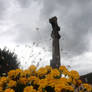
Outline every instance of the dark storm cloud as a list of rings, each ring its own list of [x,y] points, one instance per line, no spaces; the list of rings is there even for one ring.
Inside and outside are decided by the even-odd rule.
[[[89,46],[89,42],[87,38],[89,32],[88,31],[92,29],[91,24],[92,26],[92,7],[91,9],[92,4],[92,0],[37,0],[17,0],[18,4],[21,6],[20,9],[21,11],[17,13],[19,14],[14,15],[14,21],[16,25],[16,29],[20,30],[16,39],[16,42],[24,43],[27,42],[41,40],[43,43],[44,41],[46,45],[49,46],[51,30],[51,26],[49,23],[49,18],[51,18],[53,16],[57,16],[58,18],[58,23],[61,28],[60,34],[64,36],[61,37],[65,39],[59,41],[61,41],[61,48],[68,53],[74,55],[78,55],[83,53],[88,50]],[[39,21],[37,22],[35,20],[39,15],[39,14],[37,13],[41,12],[40,13]],[[39,31],[36,31],[37,26],[39,29],[40,27]],[[34,4],[35,1],[40,3],[37,4]],[[41,9],[37,9],[40,7],[41,7]],[[22,26],[18,26],[18,24],[20,25]],[[48,40],[47,42],[44,40]],[[29,6],[34,5],[31,7]],[[35,23],[33,23],[34,21],[35,21]],[[40,6],[41,5],[43,6]],[[35,24],[35,27],[34,25]]]
[[[30,5],[33,0],[17,0],[21,6],[23,8],[27,8],[29,5],[30,7]]]
[[[15,41],[18,43],[22,43],[23,44],[32,42],[37,41],[37,38],[39,41],[39,37],[38,35],[37,37],[38,33],[37,31],[33,31],[33,29],[29,27],[30,28],[26,27],[28,28],[24,27],[19,27],[18,31],[19,29],[20,33],[18,36],[18,37]]]
[[[68,50],[70,54],[77,55],[81,54],[88,50],[89,46],[88,45],[88,38],[87,40],[88,30],[91,28],[92,24],[92,10],[91,5],[92,7],[92,1],[90,0],[89,1],[85,0],[52,0],[54,1],[50,0],[44,0],[43,5],[43,7],[41,13],[41,17],[43,17],[43,20],[46,20],[52,16],[54,16],[56,13],[56,16],[58,16],[60,27],[61,25],[61,30],[60,34],[64,34],[63,38],[65,39],[61,41],[61,46],[64,50],[68,52]],[[62,32],[62,28],[63,26],[63,30]]]
[[[1,21],[4,16],[4,13],[6,9],[6,5],[4,1],[5,0],[0,0],[0,17]]]

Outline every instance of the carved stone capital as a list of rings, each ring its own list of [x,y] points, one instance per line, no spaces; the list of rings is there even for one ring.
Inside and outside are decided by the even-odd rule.
[[[57,23],[57,17],[56,16],[49,19],[50,24],[51,23],[53,30],[54,31],[60,31],[60,28]]]

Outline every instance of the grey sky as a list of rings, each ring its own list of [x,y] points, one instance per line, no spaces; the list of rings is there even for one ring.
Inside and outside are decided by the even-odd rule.
[[[66,57],[70,58],[68,56],[67,53],[71,55],[72,56],[70,57],[74,57],[82,55],[87,52],[92,51],[92,40],[91,42],[92,36],[92,0],[0,0],[0,43],[3,44],[7,44],[11,43],[22,44],[33,42],[39,42],[46,45],[51,51],[51,37],[50,39],[51,29],[52,31],[51,26],[49,23],[49,18],[56,16],[58,17],[58,23],[61,28],[60,35],[61,33],[62,39],[60,42],[61,48],[63,49],[62,54],[65,58]],[[66,54],[64,54],[65,52]]]
[[[43,14],[43,17],[48,19],[51,16],[57,15],[58,17],[61,28],[61,31],[64,31],[60,33],[63,34],[64,39],[61,43],[62,46],[63,44],[63,48],[68,51],[71,51],[73,55],[76,54],[81,54],[88,50],[89,46],[88,47],[89,42],[88,37],[87,39],[89,33],[91,33],[92,35],[92,31],[88,29],[92,29],[91,24],[92,26],[92,18],[91,20],[92,14],[92,10],[91,5],[92,7],[92,1],[90,0],[89,1],[85,0],[53,0],[53,3],[52,0],[48,1],[49,0],[45,0],[44,3],[44,7],[42,9],[41,17]]]
[[[85,0],[66,0],[47,0],[41,1],[43,0],[33,1],[29,3],[36,2],[38,2],[39,5],[36,9],[36,4],[35,6],[36,10],[34,13],[35,18],[36,17],[35,12],[39,12],[38,11],[41,13],[37,15],[40,17],[38,19],[39,23],[35,20],[33,21],[36,21],[35,26],[40,27],[40,35],[36,32],[34,32],[35,28],[33,29],[31,26],[31,18],[30,20],[31,15],[30,8],[31,4],[28,3],[26,3],[30,1],[28,0],[25,2],[24,0],[20,0],[20,5],[22,5],[21,9],[23,9],[22,15],[21,13],[20,16],[21,17],[26,19],[23,21],[24,20],[20,18],[21,20],[16,22],[18,22],[18,23],[22,21],[22,24],[17,27],[22,28],[19,30],[22,30],[22,33],[20,32],[19,38],[16,40],[20,42],[25,42],[25,40],[29,41],[31,40],[35,40],[39,39],[39,36],[41,36],[41,39],[46,40],[46,38],[50,38],[51,28],[50,24],[48,23],[48,19],[53,16],[58,16],[59,26],[60,24],[61,30],[60,34],[64,36],[61,37],[65,40],[60,40],[62,41],[61,44],[63,49],[70,52],[74,55],[78,55],[84,53],[84,52],[89,50],[89,45],[88,47],[89,42],[88,35],[90,33],[92,34],[91,30],[92,18],[91,20],[92,15],[92,11],[91,7],[92,5],[92,1],[90,0],[89,1]],[[38,7],[40,9],[37,11],[37,9]],[[22,35],[24,38],[24,39],[21,37]],[[33,34],[32,36],[29,34]],[[28,18],[25,18],[26,16]],[[42,6],[41,8],[39,7]],[[26,22],[28,23],[25,23]]]

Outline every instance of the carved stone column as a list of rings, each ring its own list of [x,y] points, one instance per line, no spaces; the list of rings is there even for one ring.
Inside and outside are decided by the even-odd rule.
[[[59,40],[61,36],[60,36],[58,32],[60,31],[60,28],[57,23],[57,17],[55,17],[57,16],[53,17],[50,19],[49,20],[50,24],[52,25],[52,29],[53,29],[51,34],[52,40],[52,60],[50,62],[50,66],[53,68],[59,68],[60,64],[61,66],[60,61],[60,53]]]

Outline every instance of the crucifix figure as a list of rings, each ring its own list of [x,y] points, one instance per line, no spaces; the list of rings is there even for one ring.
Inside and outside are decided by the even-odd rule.
[[[57,17],[55,17],[57,16],[53,17],[50,19],[49,20],[49,21],[52,26],[52,31],[51,35],[52,39],[52,60],[50,62],[50,66],[53,68],[59,68],[60,64],[61,66],[60,61],[60,53],[59,40],[61,36],[60,36],[58,32],[60,31],[60,28],[57,23]]]

